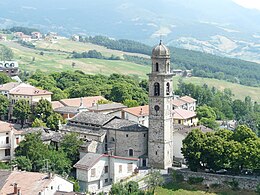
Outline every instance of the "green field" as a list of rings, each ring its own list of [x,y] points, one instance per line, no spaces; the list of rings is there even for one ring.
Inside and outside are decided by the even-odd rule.
[[[1,42],[12,49],[15,55],[15,59],[19,62],[21,69],[34,72],[38,69],[48,73],[56,71],[79,70],[89,74],[103,74],[107,75],[115,73],[138,76],[138,77],[147,79],[146,73],[150,72],[150,67],[120,60],[108,60],[88,58],[82,59],[74,59],[70,58],[72,51],[82,52],[94,49],[100,52],[105,56],[109,56],[113,55],[122,57],[123,54],[143,56],[144,57],[150,57],[140,54],[135,54],[108,49],[104,47],[88,43],[75,42],[67,39],[61,39],[54,42],[40,41],[35,42],[36,48],[34,49],[26,48],[15,42],[7,41],[9,42]],[[190,82],[194,84],[201,85],[206,84],[211,87],[214,86],[218,89],[222,90],[227,88],[231,89],[234,94],[234,98],[244,99],[247,95],[251,96],[254,101],[260,102],[260,88],[241,85],[220,80],[205,78],[192,77],[188,78],[184,78],[184,82]],[[174,77],[174,83],[176,89],[179,77]],[[75,63],[75,67],[72,67],[72,63]],[[45,54],[40,55],[40,51]]]
[[[198,184],[194,185],[189,184],[186,182],[182,182],[180,183],[170,183],[163,187],[157,187],[155,191],[155,195],[206,195],[204,194],[213,195],[235,195],[239,194],[244,195],[256,195],[256,193],[252,191],[242,190],[233,190],[226,186],[222,186],[215,188],[211,187],[208,189],[207,190],[205,185]]]

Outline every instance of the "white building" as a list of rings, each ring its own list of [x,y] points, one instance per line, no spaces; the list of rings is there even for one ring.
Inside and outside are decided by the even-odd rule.
[[[73,183],[57,175],[53,175],[51,174],[34,172],[16,171],[5,171],[1,170],[0,173],[1,182],[2,186],[0,186],[1,190],[0,189],[0,194],[3,195],[11,194],[18,195],[53,195],[58,191],[71,192],[73,191]]]
[[[136,122],[145,126],[148,127],[149,121],[149,106],[147,105],[143,106],[141,106],[129,108],[126,108],[122,110],[122,118],[125,119]]]
[[[105,154],[87,153],[84,157],[77,162],[74,166],[76,168],[77,180],[78,180],[82,191],[94,192],[103,187],[120,181],[134,174],[134,173],[138,166],[138,158],[134,158],[117,156],[113,156]]]
[[[0,161],[3,162],[7,162],[13,159],[14,157],[14,151],[15,149],[18,145],[22,138],[22,132],[14,129],[11,124],[6,122],[0,121]]]
[[[193,97],[188,96],[184,96],[182,97],[178,97],[173,99],[172,103],[173,105],[173,109],[183,109],[191,111],[195,111],[196,109],[196,101],[198,100],[191,98]]]

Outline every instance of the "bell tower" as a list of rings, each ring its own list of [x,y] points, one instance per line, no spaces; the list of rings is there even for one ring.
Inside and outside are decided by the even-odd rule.
[[[152,72],[148,74],[149,78],[149,126],[148,147],[148,151],[149,165],[154,168],[165,169],[172,166],[173,158],[173,120],[172,107],[173,85],[172,79],[173,75],[170,69],[170,53],[168,48],[160,41],[159,45],[154,48],[152,52]]]

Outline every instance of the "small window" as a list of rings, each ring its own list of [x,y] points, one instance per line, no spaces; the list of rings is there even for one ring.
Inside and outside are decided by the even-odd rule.
[[[127,168],[127,172],[129,173],[133,171],[133,163],[128,163]]]
[[[158,154],[156,150],[155,154],[157,155]]]
[[[167,83],[166,86],[166,95],[170,95],[170,83]]]
[[[96,176],[96,172],[94,167],[92,170],[91,168],[91,177],[95,177]]]
[[[105,179],[105,183],[108,183],[108,179],[109,178]]]
[[[6,137],[6,144],[9,144],[9,137]]]
[[[53,186],[51,186],[51,190],[53,190]]]
[[[108,173],[108,166],[105,166],[105,173]]]
[[[16,140],[16,144],[19,144],[19,137],[17,137]]]
[[[155,66],[156,72],[160,71],[159,70],[159,64],[157,62]]]
[[[144,137],[146,137],[146,134],[144,134]]]
[[[126,137],[128,137],[128,134],[126,134]]]
[[[10,149],[5,149],[5,156],[10,156]]]
[[[134,149],[129,149],[129,156],[133,156],[134,151],[132,150]]]
[[[122,165],[119,165],[119,173],[122,173]]]
[[[154,96],[160,96],[160,84],[156,82],[155,84],[154,82]]]
[[[7,131],[6,135],[10,134],[8,133]]]

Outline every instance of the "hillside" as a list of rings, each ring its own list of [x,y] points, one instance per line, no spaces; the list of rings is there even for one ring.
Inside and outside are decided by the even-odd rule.
[[[92,74],[102,74],[107,75],[115,73],[139,76],[139,78],[147,79],[146,75],[150,70],[150,66],[138,64],[121,60],[109,60],[89,58],[81,59],[73,59],[69,58],[72,51],[84,51],[92,49],[95,49],[106,56],[115,55],[121,57],[125,54],[130,55],[146,57],[150,60],[148,55],[131,53],[108,49],[102,46],[96,45],[89,43],[74,42],[66,39],[60,39],[55,43],[51,43],[44,41],[40,41],[36,42],[36,47],[35,49],[24,47],[15,42],[1,42],[1,44],[5,44],[13,50],[15,57],[18,61],[22,70],[31,71],[35,71],[38,69],[45,72],[50,73],[54,71],[62,71],[71,70],[69,71],[80,70]],[[192,77],[183,79],[186,82],[191,82],[200,85],[207,84],[210,86],[214,86],[219,89],[230,88],[234,93],[236,98],[242,99],[249,94],[253,100],[260,101],[260,88],[240,85],[220,80],[207,78]],[[174,84],[177,84],[179,77],[174,77]],[[77,65],[74,67],[71,66],[73,62]],[[43,51],[43,55],[39,54]],[[176,55],[174,55],[175,59]]]
[[[90,1],[77,0],[71,1],[56,1],[48,0],[42,1],[20,0],[1,0],[0,5],[0,28],[8,28],[14,26],[24,26],[36,28],[46,32],[53,31],[68,36],[73,34],[90,35],[103,35],[118,39],[123,38],[137,40],[151,45],[156,44],[161,34],[168,45],[207,52],[213,54],[221,55],[255,61],[259,62],[260,26],[260,11],[255,9],[247,9],[237,4],[232,0],[212,0],[208,1],[202,0],[141,0],[122,0],[106,1],[108,0]]]

